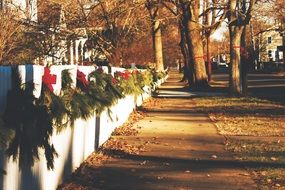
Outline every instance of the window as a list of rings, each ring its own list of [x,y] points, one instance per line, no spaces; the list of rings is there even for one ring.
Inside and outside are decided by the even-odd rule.
[[[279,61],[280,60],[279,51],[278,49],[276,52],[275,50],[275,57],[276,61]]]
[[[271,44],[272,42],[272,37],[270,37],[272,36],[268,37],[268,44]]]
[[[272,56],[272,50],[268,50],[268,57],[271,58]]]

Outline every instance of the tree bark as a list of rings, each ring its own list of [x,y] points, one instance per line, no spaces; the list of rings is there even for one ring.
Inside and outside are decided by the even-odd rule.
[[[206,49],[205,47],[206,55],[207,66],[208,82],[212,81],[211,80],[212,70],[211,60],[210,51],[210,45],[211,41],[210,37],[212,30],[213,29],[203,29],[204,31],[205,36],[206,40],[205,42],[206,44]],[[204,23],[206,26],[210,24],[210,13],[206,13],[203,18],[204,19]],[[209,0],[205,0],[203,6],[203,11],[204,13],[206,9],[209,8],[210,4]],[[215,18],[216,14],[214,9],[212,12],[212,24],[215,22]]]
[[[247,65],[246,60],[247,54],[245,48],[245,29],[249,22],[251,17],[250,13],[251,13],[254,1],[247,2],[244,0],[229,0],[229,9],[228,18],[229,22],[230,44],[230,67],[231,65],[230,82],[229,87],[231,95],[240,96],[246,93],[247,85]],[[243,54],[241,56],[241,49]]]
[[[205,63],[204,59],[203,42],[202,44],[201,28],[200,26],[197,22],[190,20],[188,22],[188,32],[189,38],[188,43],[190,54],[191,55],[193,55],[194,74],[195,78],[195,82],[193,88],[198,89],[204,89],[209,87],[208,83],[208,79],[206,71]]]
[[[159,71],[164,71],[163,53],[162,40],[162,38],[160,24],[159,20],[156,19],[158,18],[154,18],[153,22],[152,31],[153,41],[153,45],[155,56],[156,69]]]
[[[193,72],[193,80],[191,79],[193,82],[190,87],[196,89],[204,89],[209,87],[207,77],[206,69],[204,59],[204,54],[202,40],[202,34],[201,36],[202,29],[198,22],[199,22],[199,15],[200,5],[199,0],[194,0],[193,3],[189,4],[188,3],[184,1],[180,1],[180,3],[182,10],[182,14],[183,20],[182,24],[184,29],[186,42],[188,49],[189,61],[188,63],[190,72]]]
[[[240,26],[231,26],[229,27],[230,37],[230,80],[229,78],[230,83],[229,86],[231,95],[238,95],[238,96],[242,94],[241,83],[241,59],[241,54],[240,50],[241,46],[241,39],[242,27]]]
[[[189,53],[189,48],[187,42],[187,36],[187,32],[188,28],[184,26],[187,26],[187,19],[185,19],[185,15],[182,15],[180,20],[179,27],[181,39],[180,42],[180,46],[182,54],[184,58],[184,66],[187,71],[187,73],[185,72],[183,73],[187,76],[183,76],[187,78],[189,86],[192,84],[194,84],[194,75],[193,70],[194,70],[193,66],[192,57]],[[185,23],[186,20],[186,25]]]
[[[241,48],[243,48],[243,51],[241,57],[241,74],[242,90],[241,88],[242,94],[243,96],[247,96],[248,90],[247,92],[248,86],[247,80],[248,72],[248,60],[248,56],[246,48],[246,26],[244,26],[243,29],[241,37]]]
[[[210,41],[211,43],[210,35],[207,35],[206,38],[206,49],[207,53],[206,51],[207,55],[206,53],[207,59],[207,65],[208,77],[208,81],[210,82],[212,78],[212,67],[211,58],[210,51],[211,53],[210,46]]]

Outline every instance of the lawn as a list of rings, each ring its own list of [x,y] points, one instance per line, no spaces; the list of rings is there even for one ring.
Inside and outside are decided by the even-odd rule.
[[[265,190],[268,189],[276,189],[281,190],[285,189],[285,106],[283,105],[268,101],[254,98],[243,98],[213,97],[211,98],[195,98],[195,109],[209,114],[210,118],[214,121],[220,134],[225,136],[227,140],[225,144],[225,148],[233,153],[236,159],[242,161],[252,177],[258,185],[259,189]]]

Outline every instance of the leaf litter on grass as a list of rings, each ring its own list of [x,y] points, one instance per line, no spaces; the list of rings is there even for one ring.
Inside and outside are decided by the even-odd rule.
[[[258,189],[265,190],[285,190],[285,146],[284,142],[285,134],[285,106],[283,105],[268,101],[255,98],[238,98],[216,97],[212,98],[195,98],[195,110],[200,111],[204,113],[208,113],[212,121],[215,122],[219,133],[227,137],[225,145],[227,150],[233,152],[237,160],[244,163],[249,172],[258,185]],[[253,163],[253,165],[247,165],[247,163]]]

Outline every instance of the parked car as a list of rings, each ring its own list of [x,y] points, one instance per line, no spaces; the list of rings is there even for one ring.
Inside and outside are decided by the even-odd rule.
[[[227,68],[228,66],[228,64],[226,62],[222,61],[218,63],[218,67],[224,68],[222,67]]]

